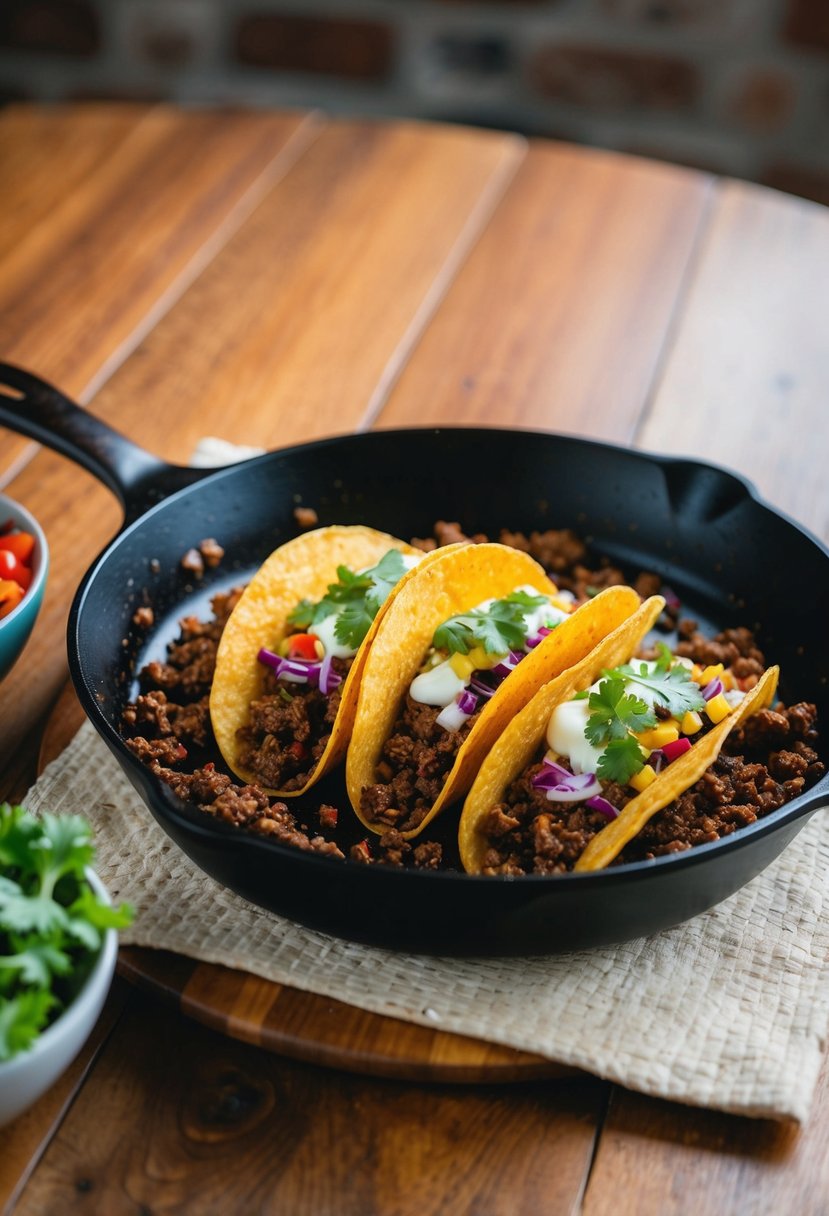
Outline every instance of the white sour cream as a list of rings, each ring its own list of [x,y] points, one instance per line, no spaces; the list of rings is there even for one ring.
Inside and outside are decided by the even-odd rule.
[[[599,749],[592,745],[584,735],[589,715],[588,697],[564,702],[553,711],[547,729],[547,741],[550,748],[560,755],[569,757],[572,769],[576,773],[595,772],[604,749]],[[633,678],[625,679],[625,691],[642,699],[653,709],[657,700],[655,691],[639,683]],[[644,666],[646,675],[657,669],[657,662],[634,659],[631,664],[637,672]],[[691,661],[681,658],[674,658],[674,663],[680,663],[690,669],[692,665]],[[603,677],[590,686],[589,692],[598,691]]]

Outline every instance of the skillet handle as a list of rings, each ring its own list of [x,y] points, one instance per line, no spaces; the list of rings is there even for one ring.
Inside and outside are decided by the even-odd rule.
[[[151,506],[182,487],[193,483],[212,471],[167,464],[147,452],[100,419],[87,412],[46,381],[14,365],[0,363],[0,423],[51,448],[86,468],[115,494],[124,508],[125,522],[133,520]]]

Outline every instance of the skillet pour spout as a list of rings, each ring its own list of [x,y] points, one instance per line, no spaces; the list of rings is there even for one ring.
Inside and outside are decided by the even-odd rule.
[[[829,615],[829,551],[818,539],[769,505],[740,477],[706,463],[639,452],[564,435],[517,430],[448,428],[369,432],[295,446],[220,470],[191,470],[159,461],[27,372],[0,365],[0,422],[51,446],[99,476],[125,505],[125,526],[88,570],[72,604],[68,627],[69,668],[84,710],[161,827],[197,865],[222,884],[262,907],[334,935],[395,949],[442,954],[511,955],[568,951],[646,936],[696,915],[732,894],[772,862],[820,807],[829,805],[829,778],[769,816],[722,839],[678,854],[592,873],[501,878],[350,864],[291,849],[223,825],[177,800],[128,750],[120,733],[121,716],[136,687],[135,672],[150,659],[162,657],[182,615],[205,613],[210,596],[246,581],[275,547],[298,532],[293,513],[298,502],[315,508],[321,524],[368,524],[406,539],[429,534],[436,518],[457,520],[466,532],[571,528],[589,541],[593,553],[632,573],[652,569],[681,596],[684,610],[710,632],[744,623],[756,628],[762,649],[782,668],[783,699],[815,701],[824,723],[829,722],[829,651],[824,642]],[[226,559],[197,582],[180,566],[181,555],[209,535],[224,547]],[[140,636],[131,620],[137,607],[153,606],[155,626]],[[318,799],[348,807],[342,782],[333,777]],[[474,476],[458,477],[457,469],[467,467],[474,452]]]

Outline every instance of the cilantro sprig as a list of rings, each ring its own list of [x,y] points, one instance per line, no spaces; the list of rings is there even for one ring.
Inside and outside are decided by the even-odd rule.
[[[548,602],[546,597],[518,590],[501,599],[495,601],[485,609],[473,609],[470,613],[456,615],[441,624],[435,632],[433,642],[434,648],[452,653],[466,654],[480,644],[487,654],[504,654],[525,644],[527,636],[526,615]]]
[[[389,550],[375,566],[358,574],[343,565],[337,567],[337,582],[328,586],[326,595],[317,603],[304,598],[288,616],[288,623],[301,630],[309,629],[332,614],[336,614],[335,637],[344,645],[357,649],[367,634],[376,614],[406,570],[402,554],[397,550]]]
[[[124,927],[132,920],[132,909],[124,903],[118,909],[101,902],[86,880],[85,869],[94,857],[90,825],[82,817],[45,815],[37,820],[20,806],[0,805],[0,1062],[28,1048],[41,1030],[71,1002],[91,969],[106,929]]]
[[[658,658],[652,670],[645,662],[633,662],[604,672],[598,689],[589,693],[585,736],[592,745],[603,750],[597,766],[598,776],[602,779],[626,784],[645,766],[645,755],[635,735],[656,726],[658,720],[654,708],[629,686],[631,681],[651,691],[654,700],[676,717],[703,708],[705,703],[697,684],[683,664],[675,664],[669,649],[660,643]]]

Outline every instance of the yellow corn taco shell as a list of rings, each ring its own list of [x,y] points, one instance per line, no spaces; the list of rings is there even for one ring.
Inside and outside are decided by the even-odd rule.
[[[356,571],[376,564],[391,548],[411,555],[420,551],[386,533],[362,526],[332,526],[309,531],[285,543],[272,553],[251,580],[229,618],[220,641],[210,699],[211,722],[220,751],[232,771],[249,784],[256,778],[240,764],[241,745],[236,731],[248,721],[250,703],[261,696],[266,669],[256,660],[260,647],[276,648],[289,631],[287,616],[301,599],[319,600],[336,577],[337,566],[345,565]],[[357,702],[357,693],[365,658],[382,617],[398,592],[415,573],[447,550],[439,550],[423,556],[423,561],[400,580],[378,613],[353,662],[342,688],[340,704],[328,744],[308,782],[300,789],[286,791],[267,789],[268,794],[287,797],[300,795],[343,758],[349,741]]]
[[[593,871],[606,867],[643,828],[654,815],[691,787],[716,760],[728,734],[748,717],[773,703],[777,687],[779,667],[771,667],[733,711],[681,757],[676,760],[643,792],[631,800],[618,815],[590,841],[574,867],[575,871]]]
[[[662,611],[665,601],[661,596],[653,596],[603,637],[592,650],[564,672],[541,687],[506,726],[489,751],[466,798],[459,825],[459,847],[462,864],[468,873],[480,873],[489,844],[480,827],[491,808],[501,801],[508,786],[533,760],[546,737],[548,722],[554,708],[579,690],[590,686],[601,674],[603,669],[616,667],[629,660]]]
[[[550,716],[557,705],[595,682],[604,671],[629,661],[661,612],[665,600],[657,596],[646,601],[636,613],[606,637],[586,659],[540,689],[536,695],[510,723],[489,754],[465,802],[459,827],[459,847],[462,864],[468,873],[480,873],[489,844],[481,826],[491,808],[502,800],[507,787],[533,760],[545,741]],[[693,784],[715,760],[727,735],[751,714],[772,703],[777,686],[778,668],[770,668],[734,711],[668,767],[590,842],[574,868],[578,872],[606,867],[653,816]]]
[[[416,674],[438,626],[451,616],[470,610],[486,599],[503,597],[524,583],[550,596],[557,591],[540,566],[526,554],[499,544],[487,543],[446,552],[427,568],[419,567],[416,578],[398,592],[379,629],[363,671],[356,717],[346,764],[347,788],[354,810],[366,827],[381,834],[387,828],[366,818],[361,808],[362,789],[374,783],[383,745],[391,733],[408,686]],[[641,599],[630,587],[612,587],[603,592],[566,619],[523,659],[486,705],[460,749],[439,796],[418,828],[401,833],[408,840],[418,835],[445,806],[460,797],[469,788],[482,761],[510,719],[527,703],[536,688],[585,656],[608,631],[635,611]]]

